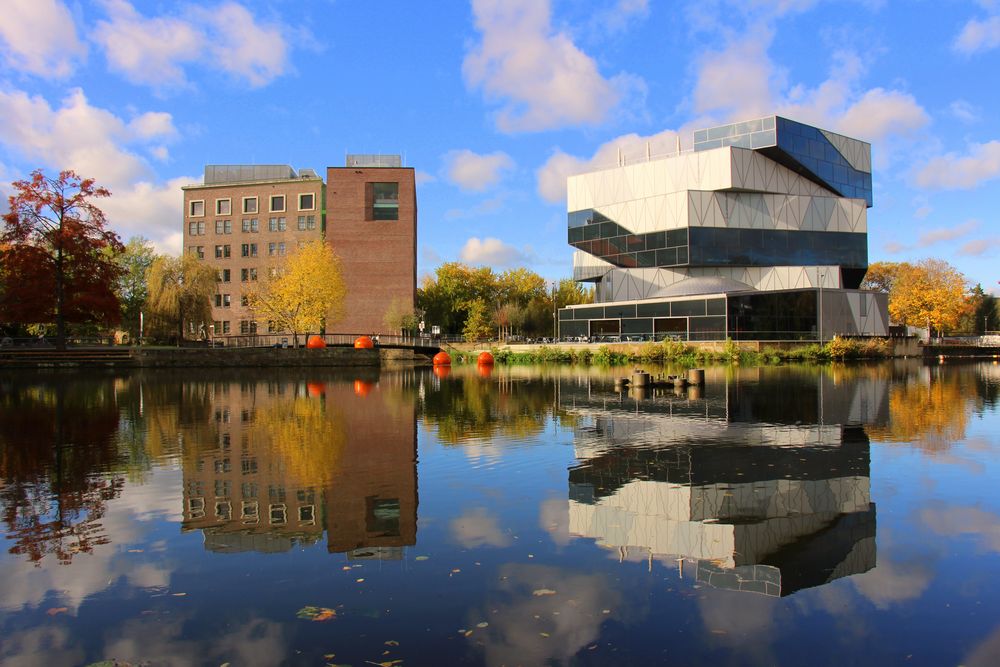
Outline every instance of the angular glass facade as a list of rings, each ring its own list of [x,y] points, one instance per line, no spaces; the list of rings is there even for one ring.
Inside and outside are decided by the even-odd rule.
[[[869,164],[867,172],[854,166],[830,138],[832,133],[778,116],[764,118],[700,130],[694,132],[694,150],[699,151],[728,146],[758,150],[771,159],[844,197],[865,200],[869,207],[873,206],[872,177]],[[835,135],[842,146],[867,145],[859,141]]]
[[[592,209],[586,209],[568,213],[568,242],[573,247],[603,260],[615,266],[627,268],[647,268],[683,265],[688,263],[688,229],[684,228],[641,234],[634,234],[606,216]]]
[[[867,268],[867,235],[862,233],[693,227],[690,230],[690,265],[695,266],[838,266],[853,268]]]

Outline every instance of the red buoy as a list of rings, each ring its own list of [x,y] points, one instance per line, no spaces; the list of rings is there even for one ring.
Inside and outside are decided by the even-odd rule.
[[[308,338],[306,346],[309,349],[321,349],[326,348],[326,344],[324,339],[320,336],[316,335],[313,335]]]
[[[484,351],[479,354],[478,359],[478,365],[485,365],[492,366],[495,361],[493,355],[488,351]]]
[[[433,366],[451,366],[451,359],[449,354],[444,351],[439,351],[433,358]]]
[[[359,336],[355,341],[353,346],[357,349],[374,349],[374,344],[371,338],[367,336]]]
[[[372,388],[372,383],[368,382],[359,379],[354,381],[354,393],[358,396],[363,397],[367,396],[370,392]]]
[[[447,378],[451,371],[450,365],[435,365],[432,371],[436,378],[442,379]]]

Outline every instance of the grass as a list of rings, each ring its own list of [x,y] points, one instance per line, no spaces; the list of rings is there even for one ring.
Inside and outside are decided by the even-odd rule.
[[[638,362],[653,363],[671,363],[690,366],[708,363],[734,363],[746,365],[764,365],[791,362],[821,362],[850,359],[883,359],[892,356],[892,345],[888,340],[879,338],[861,339],[836,338],[823,345],[815,344],[788,349],[764,347],[759,350],[745,349],[732,340],[727,340],[721,349],[707,349],[672,340],[645,343],[638,349],[613,349],[604,344],[596,351],[544,346],[531,350],[491,349],[496,363],[511,365],[530,365],[551,363],[612,366],[626,365]],[[453,362],[461,364],[477,363],[478,352],[463,352],[453,353]]]

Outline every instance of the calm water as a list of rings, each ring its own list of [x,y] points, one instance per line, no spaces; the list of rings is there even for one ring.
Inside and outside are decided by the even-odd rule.
[[[456,369],[442,378],[425,369],[367,376],[268,371],[135,374],[0,374],[0,503],[4,537],[0,565],[0,662],[6,664],[83,665],[106,660],[143,664],[269,665],[820,664],[994,665],[1000,663],[1000,367],[992,363],[934,366],[911,362],[869,367],[707,369],[705,387],[637,398],[613,392],[613,371],[593,369]]]

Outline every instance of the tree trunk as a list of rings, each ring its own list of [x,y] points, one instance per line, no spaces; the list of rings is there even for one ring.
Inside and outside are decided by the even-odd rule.
[[[66,336],[64,312],[65,293],[64,284],[64,261],[62,243],[62,221],[60,220],[59,236],[56,245],[56,307],[55,311],[56,321],[56,346],[58,350],[66,350]]]

